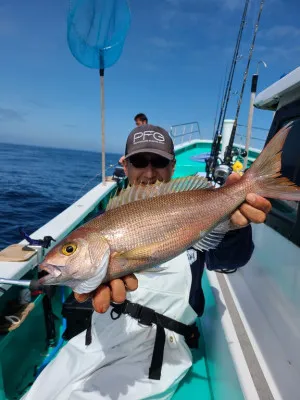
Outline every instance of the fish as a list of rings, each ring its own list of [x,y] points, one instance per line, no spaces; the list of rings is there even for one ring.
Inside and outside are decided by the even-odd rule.
[[[230,222],[230,216],[245,200],[248,193],[255,193],[264,197],[300,201],[300,187],[281,174],[281,160],[282,148],[293,124],[288,124],[277,133],[266,146],[251,166],[243,175],[240,180],[230,185],[216,188],[202,176],[192,176],[146,186],[132,185],[110,200],[104,214],[95,217],[69,234],[49,251],[39,268],[47,273],[38,281],[43,285],[65,285],[70,287],[77,293],[90,293],[102,283],[133,273],[143,271],[171,260],[191,247],[204,251],[217,247],[228,230],[232,229]]]

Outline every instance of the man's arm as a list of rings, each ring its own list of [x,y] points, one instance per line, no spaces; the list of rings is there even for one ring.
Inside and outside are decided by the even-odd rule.
[[[228,232],[217,248],[206,252],[205,260],[208,270],[219,269],[232,269],[242,267],[250,260],[254,247],[252,240],[252,231],[250,223],[263,223],[268,213],[271,209],[271,203],[266,199],[252,193],[247,195],[246,200],[240,207],[239,209],[235,211],[231,217],[231,222],[239,228],[239,229]],[[237,174],[233,173],[227,178],[226,185],[233,184],[242,178]]]
[[[206,265],[209,270],[218,269],[231,269],[238,268],[243,266],[251,259],[252,253],[254,249],[254,245],[252,239],[252,230],[250,224],[244,228],[231,231],[227,233],[222,241],[216,249],[211,250],[207,251],[205,257]]]

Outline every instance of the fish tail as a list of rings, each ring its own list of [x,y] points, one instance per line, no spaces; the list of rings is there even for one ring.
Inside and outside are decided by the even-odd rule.
[[[264,197],[286,200],[300,201],[300,188],[294,183],[287,178],[281,175],[281,161],[282,149],[288,134],[292,126],[290,123],[277,132],[276,134],[267,145],[249,169],[244,175],[244,178],[250,183],[251,189],[253,192]]]

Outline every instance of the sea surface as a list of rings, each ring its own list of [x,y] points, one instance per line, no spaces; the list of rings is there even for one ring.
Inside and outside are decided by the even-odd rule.
[[[14,243],[18,243],[22,239],[19,232],[19,227],[22,227],[30,234],[60,213],[88,191],[101,182],[101,154],[94,152],[39,147],[23,145],[6,144],[0,143],[0,249]],[[106,158],[106,175],[111,175],[121,155],[107,153]]]

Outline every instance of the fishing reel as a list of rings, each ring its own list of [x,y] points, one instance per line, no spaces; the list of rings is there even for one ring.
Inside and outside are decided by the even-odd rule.
[[[235,148],[232,153],[231,160],[226,163],[225,160],[222,162],[215,168],[213,176],[216,183],[222,186],[226,181],[229,176],[233,171],[241,174],[242,173],[243,165],[239,159],[242,157],[246,157],[247,153],[244,149],[243,149]],[[232,159],[234,158],[235,160]]]
[[[247,151],[245,149],[235,148],[234,148],[232,153],[232,157],[240,157],[245,158],[247,155]]]
[[[117,165],[119,166],[116,166],[114,171],[113,174],[112,178],[114,181],[119,182],[121,180],[122,180],[126,177],[125,172],[123,166]]]
[[[231,174],[233,170],[231,166],[225,164],[221,164],[217,166],[214,171],[214,181],[221,186],[225,183],[229,175]]]

